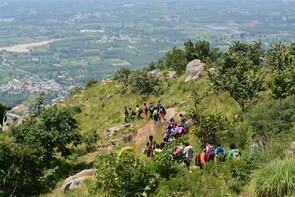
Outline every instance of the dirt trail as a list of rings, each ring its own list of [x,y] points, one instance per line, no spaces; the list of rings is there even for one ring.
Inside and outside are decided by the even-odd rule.
[[[154,121],[152,120],[151,120],[146,123],[145,126],[139,129],[135,137],[131,140],[135,142],[135,146],[137,147],[144,142],[148,140],[148,136],[153,135],[155,135],[157,131],[157,127],[154,125]],[[177,112],[177,108],[170,108],[168,109],[167,110],[166,119],[168,120],[175,116]]]
[[[135,144],[136,149],[137,148],[143,143],[147,141],[149,136],[152,135],[156,135],[157,129],[158,128],[154,125],[154,121],[152,120],[150,120],[141,128],[137,131],[136,135],[132,138],[132,142],[136,143]],[[98,148],[98,150],[94,152],[89,153],[81,157],[85,159],[83,160],[89,161],[89,162],[93,160],[94,157],[100,153],[101,153],[101,150],[112,150],[114,146],[110,145],[106,145],[108,146]],[[167,110],[166,119],[168,120],[172,118],[172,117],[176,117],[178,109],[179,108],[170,108],[168,109]]]

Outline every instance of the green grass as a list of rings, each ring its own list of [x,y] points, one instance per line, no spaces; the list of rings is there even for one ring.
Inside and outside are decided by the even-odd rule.
[[[267,165],[262,169],[256,173],[254,177],[252,186],[253,186],[255,196],[260,197],[270,197],[268,196],[277,197],[282,197],[288,195],[295,194],[295,160],[291,158],[291,159],[280,160],[276,160],[272,162]]]

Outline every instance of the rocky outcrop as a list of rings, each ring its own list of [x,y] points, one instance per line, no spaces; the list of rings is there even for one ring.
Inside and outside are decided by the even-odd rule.
[[[169,78],[174,79],[172,78],[177,78],[177,74],[176,71],[168,71],[167,76]]]
[[[130,124],[126,124],[124,125],[116,126],[108,129],[108,130],[104,132],[105,137],[107,138],[112,136],[116,134],[121,130],[127,127],[130,127]]]
[[[155,69],[147,73],[149,74],[159,78],[162,77],[163,77],[163,73],[158,69]]]
[[[172,78],[170,79],[174,78],[177,78],[177,74],[176,71],[173,70],[161,72],[159,69],[155,69],[147,73],[150,75],[152,75],[159,78],[161,77]]]
[[[295,150],[295,141],[293,141],[290,146],[285,152],[288,157],[292,156],[294,154]]]
[[[185,80],[185,82],[197,80],[198,79],[203,75],[204,71],[205,64],[203,63],[198,59],[195,59],[193,60],[186,65],[186,69],[185,73],[187,77]]]
[[[96,171],[96,169],[86,169],[88,170],[84,170],[78,173],[73,176],[68,177],[65,181],[62,187],[61,188],[62,191],[65,191],[69,189],[71,190],[76,188],[80,186],[84,181],[87,178],[95,175]]]
[[[122,137],[123,138],[119,138],[112,140],[111,139],[111,144],[114,145],[115,145],[119,142],[122,141],[126,143],[131,141],[133,137],[133,135],[131,134],[127,135]]]

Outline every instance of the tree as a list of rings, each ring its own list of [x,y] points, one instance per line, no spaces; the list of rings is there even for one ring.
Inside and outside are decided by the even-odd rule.
[[[37,115],[40,115],[44,110],[44,98],[45,94],[46,93],[42,92],[40,94],[36,99],[36,109]]]
[[[165,54],[165,60],[164,64],[166,68],[170,68],[174,69],[177,73],[179,75],[181,75],[185,70],[187,62],[186,58],[186,54],[185,54],[184,50],[174,47]]]
[[[53,186],[54,181],[50,177],[53,171],[48,169],[45,167],[44,152],[42,148],[37,146],[31,145],[20,145],[16,143],[12,144],[4,143],[0,143],[0,196],[33,196],[38,194]]]
[[[184,49],[187,61],[187,62],[191,61],[195,59],[200,59],[201,61],[205,61],[210,55],[211,54],[210,43],[207,41],[203,40],[199,40],[195,42],[195,44],[190,40],[184,43]]]
[[[203,112],[200,110],[194,110],[191,114],[192,119],[193,119],[197,126],[192,130],[195,135],[201,140],[201,143],[205,144],[209,142],[213,144],[217,144],[217,143],[221,138],[221,132],[225,130],[226,120],[225,116],[220,113],[221,112],[215,111],[207,112]]]
[[[272,46],[272,47],[267,53],[267,63],[271,68],[274,71],[282,71],[288,68],[294,60],[294,53],[292,56],[292,45],[284,45],[283,43],[279,43]]]
[[[106,196],[122,196],[131,197],[139,195],[143,193],[147,185],[149,185],[150,181],[153,176],[149,169],[134,156],[134,150],[129,147],[124,147],[117,155],[113,154],[107,155],[102,155],[99,157],[100,161],[97,167],[99,173],[97,173],[96,178],[96,184],[93,189],[93,193],[101,192],[101,194],[106,194]]]
[[[117,71],[116,72],[114,75],[113,79],[123,85],[123,87],[125,90],[126,91],[130,82],[129,77],[131,73],[131,70],[127,68],[122,68]]]
[[[8,110],[12,109],[8,107],[1,103],[0,104],[0,125],[3,126],[3,123],[6,122],[7,118],[6,114]]]
[[[231,45],[229,52],[224,54],[215,64],[216,70],[212,72],[208,72],[209,79],[210,79],[214,89],[217,91],[228,91],[233,98],[238,102],[242,109],[242,111],[245,111],[247,103],[257,96],[258,92],[262,90],[262,85],[265,74],[262,69],[262,65],[259,59],[262,52],[261,49],[261,44],[245,45],[246,44],[235,43],[232,47]]]
[[[270,68],[272,72],[272,80],[269,81],[269,84],[271,91],[272,89],[273,97],[279,99],[295,94],[295,79],[294,81],[295,75],[295,49],[294,44],[289,45],[285,45],[281,43],[279,43],[275,45],[268,51],[267,56],[267,63]]]
[[[184,48],[186,56],[186,58],[188,62],[193,60],[197,58],[197,54],[196,54],[194,45],[192,41],[190,40],[186,41],[188,42],[184,42]]]
[[[153,93],[154,93],[155,87],[159,85],[160,83],[159,78],[155,77],[155,76],[144,71],[135,71],[131,74],[130,78],[130,81],[132,88],[134,92],[137,92],[143,95],[145,94],[147,95]]]
[[[46,156],[46,159],[48,166],[57,153],[61,153],[61,156],[67,156],[72,153],[68,147],[70,144],[75,146],[79,144],[81,140],[81,136],[77,130],[78,126],[78,122],[73,118],[71,113],[68,109],[64,108],[59,109],[55,107],[51,107],[42,113],[40,117],[30,120],[19,126],[12,128],[11,134],[15,139],[17,143],[27,145],[34,144],[39,146],[43,148]]]

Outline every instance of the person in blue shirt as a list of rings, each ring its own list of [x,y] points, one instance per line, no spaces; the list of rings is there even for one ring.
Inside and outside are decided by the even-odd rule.
[[[214,152],[215,154],[215,158],[216,156],[217,161],[224,161],[226,156],[226,152],[225,150],[221,145],[221,143],[219,143],[218,142],[217,147]]]

